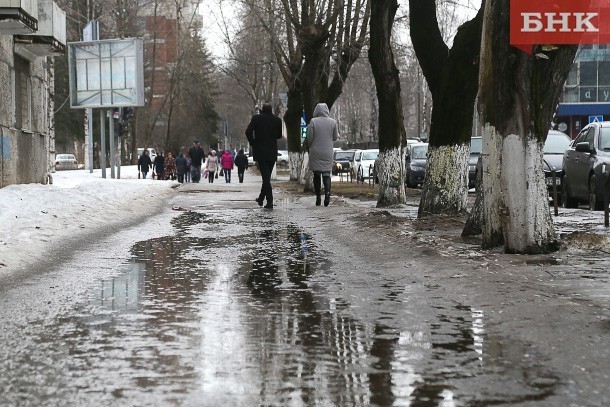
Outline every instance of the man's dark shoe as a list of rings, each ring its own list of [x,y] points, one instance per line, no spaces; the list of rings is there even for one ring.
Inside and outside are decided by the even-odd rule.
[[[325,194],[324,205],[326,208],[329,204],[330,200],[330,194]]]
[[[267,204],[262,208],[267,209],[273,209],[274,205],[273,207],[273,204]]]
[[[259,206],[263,206],[263,199],[257,198],[255,200]]]
[[[316,198],[315,204],[316,206],[320,206],[321,204],[321,198],[322,197],[318,196]]]

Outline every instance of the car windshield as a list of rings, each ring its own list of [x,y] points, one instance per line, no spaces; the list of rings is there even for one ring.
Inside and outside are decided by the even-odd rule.
[[[570,144],[571,140],[570,138],[560,134],[556,135],[549,134],[545,142],[543,149],[543,154],[563,154],[568,148]]]
[[[364,152],[361,159],[364,160],[374,160],[377,158],[378,152]]]
[[[420,146],[413,146],[411,150],[411,159],[426,159],[426,157],[428,149],[428,145],[424,145]]]
[[[336,152],[335,155],[335,160],[352,160],[354,156],[354,152]]]
[[[470,142],[471,148],[471,154],[480,154],[482,149],[482,138],[478,137],[476,138],[471,138],[471,144]]]
[[[603,150],[610,150],[610,128],[604,127],[602,127],[601,130],[599,140],[599,148]]]
[[[57,156],[58,161],[59,160],[73,160],[75,159],[73,155],[65,154],[61,154]]]

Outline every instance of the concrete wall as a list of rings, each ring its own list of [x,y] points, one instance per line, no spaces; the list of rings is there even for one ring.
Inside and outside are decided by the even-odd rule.
[[[24,112],[23,128],[15,128],[14,87],[15,56],[13,52],[13,37],[9,35],[0,35],[0,188],[11,184],[32,183],[47,183],[49,171],[52,166],[51,159],[51,142],[49,134],[49,75],[47,63],[47,58],[38,58],[30,62],[31,98],[31,119],[26,121]]]

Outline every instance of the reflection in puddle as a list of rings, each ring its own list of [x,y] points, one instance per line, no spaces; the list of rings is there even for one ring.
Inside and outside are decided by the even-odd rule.
[[[373,405],[454,406],[542,399],[551,392],[554,382],[537,380],[548,387],[527,386],[527,392],[479,396],[471,390],[486,380],[506,380],[495,372],[515,366],[514,383],[520,383],[523,373],[519,371],[521,350],[487,335],[484,310],[462,305],[449,304],[441,297],[417,298],[417,293],[395,284],[382,285],[385,294],[368,305],[386,307],[380,319],[356,319],[350,312],[350,299],[330,295],[324,284],[333,268],[328,256],[304,230],[266,214],[264,226],[253,225],[245,212],[241,223],[235,222],[236,212],[224,217],[185,211],[172,221],[174,235],[137,243],[132,249],[133,258],[114,279],[102,282],[88,302],[67,313],[37,338],[37,346],[44,350],[43,358],[46,377],[31,378],[32,396],[49,404],[95,405],[311,405],[368,406]],[[25,367],[32,360],[27,357],[14,364]],[[387,304],[401,304],[394,312]],[[549,374],[541,369],[538,375],[546,378]],[[55,374],[48,366],[57,366]],[[468,379],[468,386],[459,385]]]

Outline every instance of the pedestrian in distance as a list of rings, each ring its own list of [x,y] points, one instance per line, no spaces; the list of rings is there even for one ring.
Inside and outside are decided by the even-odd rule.
[[[138,160],[137,167],[138,165],[138,178],[140,178],[140,174],[141,172],[142,179],[146,179],[147,174],[152,167],[152,162],[150,158],[149,153],[147,149],[144,149],[144,150]]]
[[[175,160],[177,178],[179,183],[184,183],[184,179],[186,173],[187,174],[189,170],[188,167],[187,159],[184,157],[183,153],[179,153],[179,155]]]
[[[175,160],[171,151],[166,154],[167,155],[165,159],[165,179],[168,180],[175,180],[176,178],[176,167]]]
[[[245,170],[248,168],[248,158],[245,154],[243,149],[240,149],[236,156],[235,157],[234,163],[238,170],[238,173],[239,183],[243,183]]]
[[[306,136],[304,144],[305,149],[309,151],[309,167],[313,173],[313,181],[316,198],[315,205],[321,206],[321,184],[323,181],[324,187],[324,206],[326,207],[330,204],[331,174],[333,163],[333,142],[337,140],[338,136],[338,125],[335,119],[329,117],[329,109],[326,103],[318,103],[314,110],[313,117],[307,127]]]
[[[196,183],[200,181],[201,173],[201,168],[203,163],[205,159],[205,154],[203,149],[200,144],[199,140],[194,140],[193,146],[189,150],[189,156],[192,162],[191,165],[192,177],[192,181]]]
[[[223,171],[226,183],[230,183],[231,181],[231,172],[234,167],[234,161],[232,156],[230,150],[226,150],[221,158],[221,164]]]
[[[165,178],[165,158],[163,155],[163,151],[159,150],[157,155],[154,160],[153,165],[153,178],[155,178],[155,171],[156,173],[156,178],[159,180],[164,180]]]
[[[185,174],[185,182],[189,183],[190,181],[191,183],[191,179],[192,169],[191,171],[192,165],[192,161],[187,152],[185,156],[185,157],[187,161],[187,170]]]
[[[209,184],[214,182],[214,178],[218,169],[218,157],[216,156],[216,152],[215,150],[211,150],[209,154],[208,158],[206,162],[206,169],[208,172],[208,180]]]
[[[271,175],[277,159],[277,140],[282,138],[282,120],[273,114],[271,103],[265,103],[262,108],[261,112],[253,116],[245,132],[247,138],[254,151],[254,160],[257,161],[262,180],[261,190],[259,196],[255,199],[259,206],[263,206],[263,203],[266,198],[266,204],[264,208],[269,209],[273,209],[273,194],[271,182]]]

